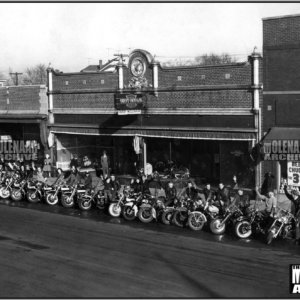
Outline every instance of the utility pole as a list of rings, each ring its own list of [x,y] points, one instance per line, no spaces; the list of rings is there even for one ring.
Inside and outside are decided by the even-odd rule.
[[[16,86],[18,86],[18,75],[22,75],[24,73],[20,73],[14,72],[16,73],[8,73],[11,75],[15,75],[16,77]]]
[[[88,66],[90,63],[90,59],[93,59],[91,58],[86,58],[88,61]]]
[[[108,51],[108,62],[109,60],[109,50],[113,48],[106,48]]]

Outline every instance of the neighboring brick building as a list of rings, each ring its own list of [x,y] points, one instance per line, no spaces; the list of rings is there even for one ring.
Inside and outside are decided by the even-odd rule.
[[[139,159],[152,164],[155,169],[159,168],[162,161],[166,167],[168,160],[188,168],[193,176],[202,178],[207,181],[230,183],[234,174],[238,176],[238,180],[246,186],[254,186],[254,173],[249,170],[249,151],[261,135],[260,119],[262,74],[261,56],[254,52],[246,62],[224,65],[162,68],[151,54],[143,50],[133,50],[129,56],[128,64],[124,65],[122,58],[113,72],[102,71],[70,73],[57,73],[52,69],[48,69],[50,122],[49,129],[55,143],[53,153],[57,158],[58,166],[67,167],[72,155],[76,154],[80,156],[88,155],[98,160],[105,149],[111,158],[113,172],[120,174],[134,174],[133,162]],[[137,156],[133,147],[133,136],[142,137],[142,155]]]
[[[47,126],[48,104],[48,99],[46,93],[46,86],[10,86],[0,87],[0,141],[10,139],[14,141],[36,141],[39,145],[38,157],[41,162],[44,156],[44,150],[47,149]]]
[[[289,139],[290,131],[297,132],[300,140],[300,60],[300,15],[291,15],[286,16],[267,18],[263,19],[263,84],[263,130],[265,134],[272,127],[272,135],[267,135],[266,140],[271,139],[281,139],[280,132],[285,131],[284,139]],[[263,173],[270,171],[276,174],[276,188],[278,188],[282,177],[286,179],[287,175],[287,160],[279,162],[273,161],[263,161]]]

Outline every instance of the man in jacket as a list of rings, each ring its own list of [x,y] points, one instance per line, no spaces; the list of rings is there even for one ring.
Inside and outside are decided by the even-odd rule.
[[[85,174],[85,188],[87,192],[90,192],[92,188],[92,178],[91,173],[87,171]]]
[[[71,169],[71,173],[66,179],[66,184],[70,186],[71,186],[77,183],[80,183],[80,176],[77,170],[76,171],[76,167],[73,165]]]
[[[211,189],[211,187],[210,183],[206,183],[206,184],[204,189],[199,191],[199,193],[204,194],[205,200],[205,202],[209,202],[214,200],[215,191]]]
[[[284,188],[285,194],[288,199],[293,203],[295,208],[294,215],[297,220],[295,226],[296,224],[296,231],[295,244],[298,245],[300,244],[300,199],[299,192],[296,190],[291,191],[291,194],[287,192],[287,187],[285,184]]]
[[[188,187],[186,189],[186,196],[192,200],[195,201],[197,200],[198,193],[198,189],[196,188],[195,184],[193,184],[190,180],[188,183]]]
[[[112,173],[111,177],[110,186],[109,186],[111,194],[112,199],[115,199],[117,193],[120,188],[120,183],[116,180],[114,175]]]
[[[230,204],[230,200],[229,191],[227,187],[225,187],[223,183],[219,183],[219,187],[216,193],[216,200],[219,201],[220,205],[224,207],[224,208],[228,206]]]
[[[239,189],[237,193],[233,202],[243,213],[244,215],[249,213],[250,212],[249,210],[250,204],[249,195],[246,194],[245,195],[243,190]]]
[[[174,206],[174,205],[176,202],[177,192],[175,187],[174,186],[173,182],[169,181],[171,182],[168,182],[166,187],[164,189],[166,196],[166,200],[165,205],[166,207],[170,206]],[[161,182],[159,180],[160,185],[162,186]]]
[[[266,224],[267,224],[264,229],[265,231],[268,230],[271,225],[273,221],[273,216],[276,212],[277,208],[277,200],[274,193],[275,192],[269,191],[266,196],[263,195],[259,193],[258,188],[257,186],[256,188],[256,192],[259,199],[261,199],[261,201],[265,201],[266,208],[265,209],[263,212],[267,218],[266,220]]]

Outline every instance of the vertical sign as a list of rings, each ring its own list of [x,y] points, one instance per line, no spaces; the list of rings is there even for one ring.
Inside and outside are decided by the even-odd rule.
[[[300,186],[300,162],[288,161],[287,165],[287,169],[288,185],[295,186]]]

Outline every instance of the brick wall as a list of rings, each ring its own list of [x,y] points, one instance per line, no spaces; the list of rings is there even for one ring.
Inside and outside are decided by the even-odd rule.
[[[53,90],[62,90],[83,89],[81,90],[90,89],[113,88],[118,88],[118,74],[116,70],[113,74],[108,72],[106,73],[103,72],[99,73],[93,73],[67,74],[69,73],[63,74],[59,74],[53,73]]]
[[[199,91],[177,92],[167,92],[159,93],[158,98],[151,95],[147,97],[147,108],[251,108],[253,104],[253,93],[245,90],[221,90],[219,91]],[[53,94],[53,102],[54,108],[84,108],[88,109],[95,108],[114,108],[114,94],[110,93],[102,93],[100,94],[93,93],[89,94]]]
[[[40,99],[40,86],[10,86],[9,88],[5,87],[0,89],[0,110],[8,110],[6,109],[13,110],[40,110],[41,106]],[[7,104],[7,99],[9,99],[9,104]],[[46,94],[45,88],[43,93]]]
[[[274,46],[292,44],[300,44],[300,16],[295,16],[293,17],[288,17],[273,19],[269,19],[263,20],[263,43],[264,47],[267,46]]]
[[[272,50],[264,50],[263,54],[264,56],[264,63],[265,67],[264,78],[264,91],[291,91],[295,90],[300,91],[300,84],[299,86],[300,79],[300,47],[298,48],[292,48]]]

